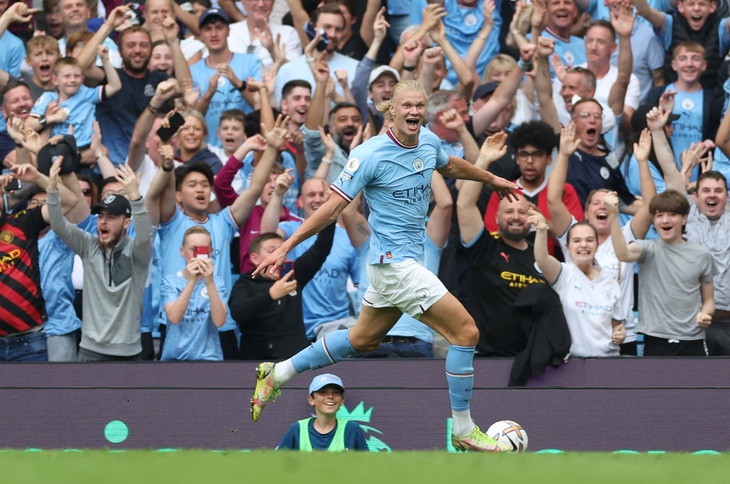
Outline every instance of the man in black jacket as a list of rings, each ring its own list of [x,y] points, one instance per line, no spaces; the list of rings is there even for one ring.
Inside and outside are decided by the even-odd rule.
[[[314,244],[296,260],[296,266],[287,271],[282,270],[280,274],[270,274],[267,270],[255,279],[251,277],[251,272],[241,275],[231,291],[229,306],[232,316],[239,326],[241,332],[240,349],[241,358],[245,360],[276,359],[287,359],[310,344],[305,331],[302,308],[302,292],[307,283],[315,276],[329,254],[334,236],[335,223],[320,232]],[[270,253],[278,248],[284,240],[277,233],[264,233],[253,239],[249,247],[249,257],[255,268]]]

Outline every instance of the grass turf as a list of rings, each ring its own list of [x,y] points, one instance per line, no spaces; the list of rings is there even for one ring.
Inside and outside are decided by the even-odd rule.
[[[556,455],[518,454],[501,455],[465,454],[451,454],[444,452],[347,453],[341,454],[260,451],[250,452],[215,452],[200,450],[170,452],[136,451],[117,452],[90,450],[81,452],[45,451],[40,452],[0,451],[2,482],[6,484],[47,483],[157,483],[260,482],[273,483],[330,481],[350,483],[396,482],[439,483],[456,482],[493,483],[502,482],[610,483],[728,482],[727,471],[730,465],[730,455],[700,455],[678,454],[648,455],[618,455],[595,453],[571,453]]]

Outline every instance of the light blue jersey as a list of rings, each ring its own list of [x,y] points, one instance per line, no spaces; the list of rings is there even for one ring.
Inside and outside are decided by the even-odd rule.
[[[8,73],[15,78],[21,78],[21,65],[26,55],[25,47],[23,41],[8,30],[0,38],[0,69]]]
[[[160,225],[159,233],[161,246],[166,249],[162,251],[162,268],[161,273],[163,278],[169,275],[173,275],[185,268],[185,261],[178,251],[182,244],[184,233],[188,228],[198,225],[206,228],[211,235],[211,240],[213,251],[211,255],[214,265],[215,277],[223,280],[226,287],[232,287],[233,281],[230,259],[230,249],[231,241],[238,230],[238,227],[228,207],[218,213],[209,215],[205,223],[200,223],[185,215],[180,208],[176,208],[175,215],[167,222]],[[236,330],[237,326],[229,312],[226,324],[218,329],[221,331]],[[162,307],[160,309],[159,324],[166,324],[167,318]]]
[[[190,361],[222,361],[223,355],[217,329],[213,322],[211,316],[210,299],[205,282],[201,279],[194,288],[184,315],[181,321],[177,324],[173,324],[168,321],[165,340],[161,356],[161,361],[181,360]],[[181,272],[163,278],[162,282],[161,297],[162,308],[169,303],[177,300],[187,284],[187,280],[183,276]],[[214,283],[221,299],[225,303],[228,299],[228,291],[222,279],[214,276]]]
[[[673,131],[671,138],[672,146],[677,166],[681,171],[681,155],[683,151],[689,149],[692,143],[703,141],[703,93],[703,89],[689,93],[680,91],[673,82],[664,91],[676,91],[673,113],[681,117],[672,123]],[[699,170],[698,166],[692,173],[691,181],[696,181]]]
[[[76,314],[74,306],[75,294],[71,276],[73,268],[74,253],[53,231],[49,231],[47,235],[38,241],[40,271],[41,275],[41,286],[46,306],[46,310],[48,318],[44,325],[46,336],[58,336],[67,334],[80,328],[82,323]],[[89,216],[77,226],[86,231],[91,224],[96,229],[96,216]]]
[[[542,36],[555,39],[555,52],[560,58],[562,62],[566,67],[570,66],[573,67],[587,63],[587,58],[585,48],[585,43],[583,39],[575,36],[572,36],[567,40],[552,33],[549,29],[545,29]],[[549,63],[551,78],[556,77],[551,63]]]
[[[236,109],[242,110],[246,115],[254,110],[242,96],[241,92],[236,89],[227,77],[220,76],[218,80],[217,89],[210,102],[205,118],[208,131],[206,142],[213,146],[222,146],[217,134],[221,115],[225,110]],[[250,77],[262,81],[262,65],[260,59],[255,55],[251,54],[233,53],[228,63],[238,78],[245,81]],[[190,67],[194,88],[199,88],[201,93],[205,93],[208,89],[210,79],[216,72],[216,68],[208,64],[208,59],[202,59]]]
[[[143,301],[143,309],[141,327],[141,332],[151,332],[155,337],[159,337],[159,325],[158,316],[160,308],[160,289],[162,281],[161,266],[162,253],[158,227],[152,227],[155,234],[153,242],[153,254],[150,267],[150,271]]]
[[[484,25],[483,0],[477,0],[475,5],[469,7],[460,5],[457,0],[444,0],[443,5],[448,15],[442,19],[446,30],[447,39],[461,56],[465,58],[469,49]],[[481,78],[489,61],[499,53],[499,35],[502,23],[501,10],[502,0],[495,0],[495,9],[493,13],[493,26],[476,63],[477,72]],[[423,18],[421,10],[428,4],[424,1],[420,1],[422,9],[415,9],[411,15],[410,24],[420,24]],[[447,78],[454,86],[458,83],[458,78],[449,60],[445,58],[448,71]]]
[[[372,233],[369,250],[368,264],[376,264],[398,262],[410,259],[422,261],[424,257],[425,224],[431,192],[431,179],[433,171],[445,167],[450,159],[441,147],[440,138],[422,126],[417,146],[404,146],[390,130],[383,135],[375,136],[352,151],[347,164],[331,189],[349,202],[362,190],[371,212],[368,220]]]
[[[96,106],[101,100],[103,85],[92,89],[82,85],[76,93],[68,99],[60,104],[61,109],[67,110],[68,116],[66,122],[53,124],[51,128],[51,136],[69,134],[70,124],[74,127],[73,135],[76,139],[78,148],[89,146],[93,132],[93,123],[95,119],[95,112]],[[59,99],[58,93],[49,91],[41,95],[34,105],[31,111],[32,116],[40,117],[44,116],[48,104]]]
[[[423,323],[409,315],[403,314],[392,329],[387,334],[390,336],[413,337],[432,344],[434,340],[434,331],[429,327]],[[440,260],[443,249],[439,247],[426,235],[424,248],[425,250],[424,267],[433,273],[438,274],[440,264]],[[365,266],[367,265],[367,248],[360,252],[360,268],[361,274],[360,283],[358,287],[358,315],[360,309],[363,297],[370,283]]]
[[[351,316],[350,301],[346,290],[348,275],[355,284],[359,283],[361,275],[357,252],[352,246],[347,231],[343,228],[337,225],[330,253],[315,276],[304,288],[302,294],[303,315],[307,337],[311,340],[315,339],[314,329],[320,325]],[[294,261],[310,248],[316,242],[316,237],[311,237],[304,242],[298,245],[288,254]],[[284,233],[285,239],[289,238],[303,223],[296,221],[282,222],[279,226]]]

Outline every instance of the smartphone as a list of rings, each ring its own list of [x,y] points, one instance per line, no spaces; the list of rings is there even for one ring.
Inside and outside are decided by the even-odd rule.
[[[325,31],[322,28],[320,31],[321,39],[315,48],[319,51],[325,51],[328,45],[328,39]],[[306,34],[310,41],[314,39],[316,35],[316,30],[314,26],[311,22],[307,22],[304,27]]]
[[[20,180],[16,179],[12,179],[4,188],[5,192],[10,192],[19,190],[22,188],[22,184]]]
[[[193,251],[193,257],[196,259],[208,259],[209,257],[209,247],[205,246],[196,246]]]
[[[170,127],[160,127],[156,132],[162,142],[166,142],[184,125],[185,121],[184,117],[178,112],[175,112],[169,119]]]
[[[294,261],[290,260],[287,260],[282,263],[280,270],[280,277],[282,277],[289,273],[289,272],[294,270]],[[289,293],[290,296],[296,296],[297,292],[296,289]],[[290,280],[296,279],[295,278],[294,274]]]
[[[290,260],[287,260],[283,262],[281,266],[280,273],[282,277],[289,273],[289,272],[294,270],[294,261]]]

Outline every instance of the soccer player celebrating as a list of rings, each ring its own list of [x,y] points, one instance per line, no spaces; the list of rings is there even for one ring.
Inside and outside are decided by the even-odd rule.
[[[276,271],[287,257],[287,253],[297,245],[335,221],[344,208],[363,190],[371,212],[369,221],[372,231],[367,268],[371,284],[364,296],[361,314],[353,328],[329,333],[314,344],[281,363],[261,363],[257,369],[257,383],[251,402],[252,419],[257,422],[265,405],[280,394],[280,387],[299,373],[328,366],[351,355],[374,350],[403,313],[409,314],[441,334],[451,343],[446,360],[446,371],[453,416],[452,443],[456,449],[506,453],[510,448],[487,437],[472,421],[469,408],[474,378],[473,357],[479,334],[472,317],[436,276],[422,266],[426,215],[430,197],[430,179],[435,169],[445,176],[482,182],[501,195],[516,200],[518,188],[515,184],[475,167],[464,159],[446,155],[435,135],[423,127],[427,103],[424,89],[417,81],[405,80],[397,83],[390,100],[378,104],[378,110],[393,121],[393,127],[384,134],[372,138],[352,151],[346,166],[332,187],[335,194],[305,221],[301,227],[275,251],[262,261],[253,275],[266,271]]]

